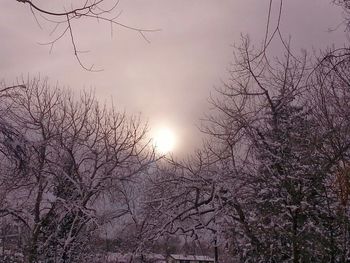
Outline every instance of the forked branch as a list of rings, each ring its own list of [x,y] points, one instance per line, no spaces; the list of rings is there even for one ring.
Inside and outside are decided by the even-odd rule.
[[[38,19],[38,15],[47,22],[53,24],[54,28],[50,34],[55,36],[53,40],[43,44],[51,46],[50,51],[51,51],[55,43],[67,35],[70,39],[75,58],[83,69],[93,72],[101,71],[101,69],[95,69],[93,65],[88,66],[83,62],[82,62],[80,54],[84,52],[79,50],[72,23],[74,20],[83,18],[106,22],[111,25],[111,31],[113,31],[113,25],[133,31],[139,34],[147,43],[149,41],[146,35],[147,33],[159,31],[159,29],[146,29],[127,25],[118,21],[118,19],[122,13],[116,11],[119,4],[119,0],[112,0],[110,7],[106,8],[108,0],[87,0],[82,4],[77,7],[62,11],[54,11],[43,8],[32,2],[32,0],[15,0],[28,5],[39,27],[41,27],[40,21]],[[59,28],[63,28],[62,32],[57,32]]]

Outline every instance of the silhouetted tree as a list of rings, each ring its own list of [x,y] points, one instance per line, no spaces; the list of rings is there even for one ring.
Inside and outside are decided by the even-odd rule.
[[[50,89],[46,81],[35,79],[26,84],[15,96],[6,97],[1,103],[1,112],[7,112],[1,116],[1,124],[8,123],[0,129],[1,168],[0,183],[2,196],[0,216],[9,215],[23,223],[28,234],[25,252],[28,262],[36,262],[43,259],[59,262],[78,262],[82,254],[80,250],[86,248],[90,233],[100,225],[102,215],[104,223],[109,220],[98,205],[102,202],[111,203],[110,193],[123,181],[131,179],[143,173],[154,160],[154,154],[146,138],[146,129],[138,118],[133,117],[129,118],[124,114],[117,113],[114,109],[101,108],[91,94],[84,93],[76,100],[69,92],[56,89]]]
[[[50,45],[52,50],[54,44],[66,36],[70,38],[74,55],[81,67],[89,71],[100,71],[101,69],[94,68],[94,65],[88,66],[81,59],[81,53],[84,53],[79,48],[77,42],[77,37],[75,32],[74,24],[82,21],[83,20],[94,20],[98,22],[104,22],[110,27],[112,32],[114,26],[134,31],[139,34],[144,40],[148,41],[146,34],[148,33],[158,31],[153,29],[146,29],[138,27],[134,27],[123,23],[118,20],[122,12],[118,10],[119,0],[97,0],[75,1],[71,1],[70,3],[62,4],[62,6],[48,7],[44,0],[41,2],[29,0],[13,0],[28,6],[29,11],[30,10],[39,26],[43,23],[48,23],[52,25],[53,29],[49,34],[53,36],[53,40],[48,42],[47,45]]]

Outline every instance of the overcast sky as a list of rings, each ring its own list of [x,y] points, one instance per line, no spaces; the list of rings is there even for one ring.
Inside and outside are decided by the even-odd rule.
[[[199,142],[200,136],[195,125],[208,109],[207,98],[214,87],[227,79],[227,71],[232,60],[233,44],[238,43],[241,33],[249,34],[255,43],[262,43],[269,0],[121,0],[118,9],[123,11],[120,21],[126,24],[151,29],[161,28],[160,32],[151,33],[147,35],[151,43],[147,43],[135,32],[115,27],[111,38],[110,25],[93,21],[75,21],[73,27],[80,50],[90,50],[81,57],[86,65],[93,64],[104,71],[97,73],[85,72],[75,60],[69,38],[62,38],[49,54],[49,47],[37,44],[52,40],[49,34],[52,28],[49,24],[42,22],[42,28],[39,27],[27,6],[14,0],[1,0],[0,5],[1,14],[0,19],[0,66],[1,78],[8,84],[14,83],[18,76],[48,76],[52,84],[58,83],[78,91],[84,88],[93,88],[101,101],[110,101],[112,96],[115,105],[120,109],[132,113],[142,113],[143,119],[148,119],[151,127],[163,124],[170,126],[178,136],[178,151],[191,151]],[[284,0],[282,29],[286,37],[292,36],[293,49],[321,49],[333,44],[340,45],[345,42],[344,31],[342,27],[332,33],[328,32],[328,28],[335,28],[342,20],[341,10],[330,4],[330,0]],[[39,1],[33,1],[41,6],[54,9],[60,1]]]

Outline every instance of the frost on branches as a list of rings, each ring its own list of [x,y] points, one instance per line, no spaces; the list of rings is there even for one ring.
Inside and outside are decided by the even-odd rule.
[[[349,255],[349,214],[348,201],[350,193],[349,163],[350,95],[348,55],[329,56],[310,67],[305,56],[296,58],[288,51],[282,60],[270,60],[265,53],[256,52],[249,45],[249,39],[244,39],[243,44],[237,51],[231,81],[223,86],[211,100],[215,110],[201,129],[210,136],[204,148],[187,161],[177,162],[172,159],[171,166],[161,172],[157,182],[156,198],[153,203],[154,214],[159,218],[160,232],[190,236],[195,240],[205,239],[211,241],[212,246],[220,249],[222,257],[235,258],[240,262],[345,262]]]
[[[23,253],[26,262],[80,262],[90,249],[92,232],[99,228],[101,223],[124,216],[120,212],[121,206],[105,206],[110,208],[101,209],[101,203],[112,204],[113,195],[120,187],[121,183],[144,173],[153,160],[153,154],[145,139],[145,128],[138,118],[131,118],[98,105],[91,94],[85,93],[75,99],[71,93],[57,89],[50,89],[46,81],[35,79],[24,84],[25,87],[10,96],[3,97],[1,103],[0,150],[0,185],[1,189],[0,218],[6,217],[18,223],[21,227],[19,250]]]

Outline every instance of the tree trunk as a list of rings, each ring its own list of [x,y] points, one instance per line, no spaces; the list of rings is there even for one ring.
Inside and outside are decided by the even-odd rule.
[[[293,238],[292,242],[293,242],[292,246],[293,252],[293,263],[299,263],[300,259],[300,254],[298,240],[298,229],[297,217],[298,219],[297,213],[293,218]]]
[[[217,237],[215,233],[214,246],[214,257],[215,263],[218,263],[219,251],[218,252]]]

